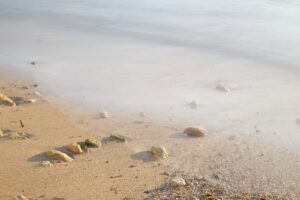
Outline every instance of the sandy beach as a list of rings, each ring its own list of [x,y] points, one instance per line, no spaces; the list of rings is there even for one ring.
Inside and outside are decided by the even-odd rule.
[[[105,143],[100,149],[93,149],[86,153],[79,155],[74,155],[66,149],[66,145],[89,138],[96,138],[101,140],[105,133],[84,131],[71,121],[69,117],[60,112],[46,101],[33,93],[32,83],[28,84],[18,82],[19,79],[1,79],[1,93],[5,94],[11,97],[16,97],[26,99],[37,99],[37,102],[33,103],[19,105],[15,107],[1,106],[0,115],[0,126],[1,130],[7,130],[30,134],[30,138],[26,140],[13,140],[5,136],[0,139],[0,149],[1,153],[0,158],[1,165],[0,176],[0,200],[10,200],[20,194],[32,199],[70,199],[74,200],[93,199],[142,199],[145,190],[153,189],[161,184],[165,177],[161,174],[167,169],[158,162],[145,163],[139,160],[132,159],[130,156],[134,153],[126,144],[111,142]],[[66,162],[56,163],[51,167],[44,167],[39,165],[41,161],[50,160],[46,157],[45,152],[54,149],[59,149],[74,157],[73,162]],[[23,122],[24,127],[21,127],[19,120]]]

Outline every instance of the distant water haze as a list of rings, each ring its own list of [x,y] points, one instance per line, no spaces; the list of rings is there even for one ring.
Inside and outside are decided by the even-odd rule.
[[[300,78],[299,56],[300,48],[300,4],[296,1],[277,0],[243,1],[232,0],[228,1],[216,0],[209,1],[195,0],[182,1],[176,0],[157,1],[117,0],[106,1],[100,0],[77,1],[73,0],[48,1],[44,0],[12,1],[0,0],[0,61],[2,67],[20,71],[29,75],[39,82],[48,98],[91,108],[110,110],[118,114],[123,114],[144,112],[149,116],[162,120],[193,124],[201,123],[207,126],[232,127],[236,126],[247,132],[247,126],[254,126],[258,124],[267,132],[272,133],[281,130],[300,141],[298,135],[299,129],[294,122],[300,114]],[[218,81],[230,81],[239,86],[228,94],[215,89]],[[190,109],[187,105],[194,100],[199,101],[201,106],[196,110]],[[35,66],[30,65],[31,60],[37,62]]]

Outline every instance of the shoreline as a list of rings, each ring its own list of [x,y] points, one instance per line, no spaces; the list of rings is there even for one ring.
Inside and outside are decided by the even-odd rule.
[[[0,80],[1,92],[11,97],[20,97],[25,99],[34,98],[39,100],[35,103],[21,105],[13,108],[1,106],[0,121],[0,129],[7,129],[32,134],[33,137],[25,141],[17,141],[0,138],[0,148],[1,152],[0,161],[5,161],[0,181],[6,183],[4,187],[0,188],[0,198],[4,200],[12,199],[16,195],[21,194],[34,199],[49,199],[62,198],[75,200],[84,199],[142,199],[146,198],[151,199],[151,195],[158,197],[168,196],[171,200],[177,196],[169,191],[177,193],[176,189],[168,186],[171,177],[181,166],[175,166],[176,157],[171,159],[150,162],[148,151],[150,147],[144,142],[152,139],[155,133],[165,133],[176,132],[174,136],[177,145],[184,141],[182,137],[178,137],[179,127],[157,124],[143,119],[139,121],[123,120],[116,117],[100,120],[93,115],[79,117],[70,113],[63,107],[53,105],[35,94],[30,81],[17,82],[10,78]],[[216,170],[212,170],[212,177],[207,177],[207,173],[203,173],[204,179],[198,182],[194,173],[180,172],[190,182],[196,180],[195,184],[205,183],[209,190],[222,190],[221,195],[234,195],[238,197],[242,195],[251,196],[256,199],[266,195],[265,190],[259,191],[253,189],[249,192],[245,191],[239,192],[239,190],[228,194],[223,193],[228,189],[223,186],[229,182],[223,182],[222,169],[218,165],[224,164],[219,155],[223,147],[231,146],[231,140],[237,143],[236,138],[232,137],[225,141],[216,138],[211,137],[204,139],[210,141],[206,144],[203,140],[200,144],[205,148],[215,145],[221,146],[213,151],[209,150],[202,152],[202,156],[206,156],[210,163]],[[129,144],[122,144],[111,142],[105,143],[100,149],[93,149],[88,153],[74,156],[75,160],[69,163],[54,163],[52,168],[41,167],[40,162],[48,159],[43,153],[52,149],[59,149],[64,152],[68,152],[66,145],[89,138],[103,139],[111,134],[118,133],[125,134],[131,131],[141,132],[145,133],[139,137],[129,138]],[[188,187],[182,195],[192,195],[193,191]],[[170,149],[172,158],[177,153],[174,149]],[[270,199],[293,199],[289,197],[281,198],[275,196]],[[17,120],[22,120],[25,126],[21,128]],[[154,145],[167,140],[152,141]],[[215,151],[217,158],[209,154]],[[196,157],[204,162],[208,160],[204,158]],[[88,118],[92,123],[85,122]],[[188,151],[186,156],[193,156],[197,154],[188,155]],[[218,142],[226,143],[221,145]],[[195,140],[197,145],[199,141]]]

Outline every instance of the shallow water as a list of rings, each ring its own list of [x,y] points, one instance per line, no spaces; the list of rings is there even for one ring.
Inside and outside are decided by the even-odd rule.
[[[52,1],[42,0],[0,0],[0,64],[2,68],[24,73],[38,82],[43,95],[55,102],[61,102],[94,111],[107,110],[118,116],[137,116],[141,112],[145,113],[146,117],[163,122],[171,122],[182,126],[201,125],[205,127],[214,135],[243,135],[255,139],[253,143],[267,143],[282,152],[287,151],[297,154],[288,163],[295,171],[298,166],[293,159],[298,158],[300,137],[300,126],[295,123],[296,118],[300,117],[300,55],[300,25],[300,3],[292,0],[230,0],[226,1],[218,0],[207,1],[199,0],[180,1],[176,0],[157,1],[117,0],[106,1],[102,0],[90,0],[86,1],[66,0]],[[217,81],[231,81],[239,86],[228,93],[216,90]],[[199,109],[192,109],[187,105],[194,100],[200,101]],[[194,163],[188,170],[198,165],[192,159],[177,163],[181,169],[184,163]],[[186,151],[182,150],[180,157],[191,152],[197,154],[196,150]],[[31,65],[30,61],[36,61],[36,66]]]

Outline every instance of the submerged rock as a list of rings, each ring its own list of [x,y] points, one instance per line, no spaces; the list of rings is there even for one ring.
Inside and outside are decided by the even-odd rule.
[[[120,142],[126,143],[127,141],[124,136],[113,134],[111,136],[110,134],[110,139],[115,141]]]
[[[72,153],[76,154],[80,154],[84,152],[83,151],[80,145],[81,144],[79,144],[75,142],[73,144],[72,142],[69,146],[68,144],[68,148]]]
[[[102,145],[101,142],[95,139],[86,139],[84,143],[86,147],[91,148],[97,148],[101,146]]]
[[[152,146],[151,148],[151,152],[154,158],[162,158],[164,159],[168,157],[168,153],[165,147],[163,146]]]
[[[60,161],[68,162],[73,161],[73,158],[72,158],[66,154],[57,150],[52,150],[47,152],[46,151],[46,155],[50,158],[56,160],[62,160]]]
[[[0,93],[0,105],[15,106],[16,106],[16,103],[11,99],[5,95]]]
[[[100,119],[101,118],[109,118],[110,117],[107,111],[103,111],[99,112]]]
[[[185,179],[180,176],[176,176],[172,178],[170,182],[170,184],[174,187],[181,187],[186,185],[186,183]]]
[[[206,135],[207,133],[207,132],[204,128],[200,127],[190,127],[186,128],[183,132],[183,134],[187,134],[188,136],[197,137],[202,137]]]

